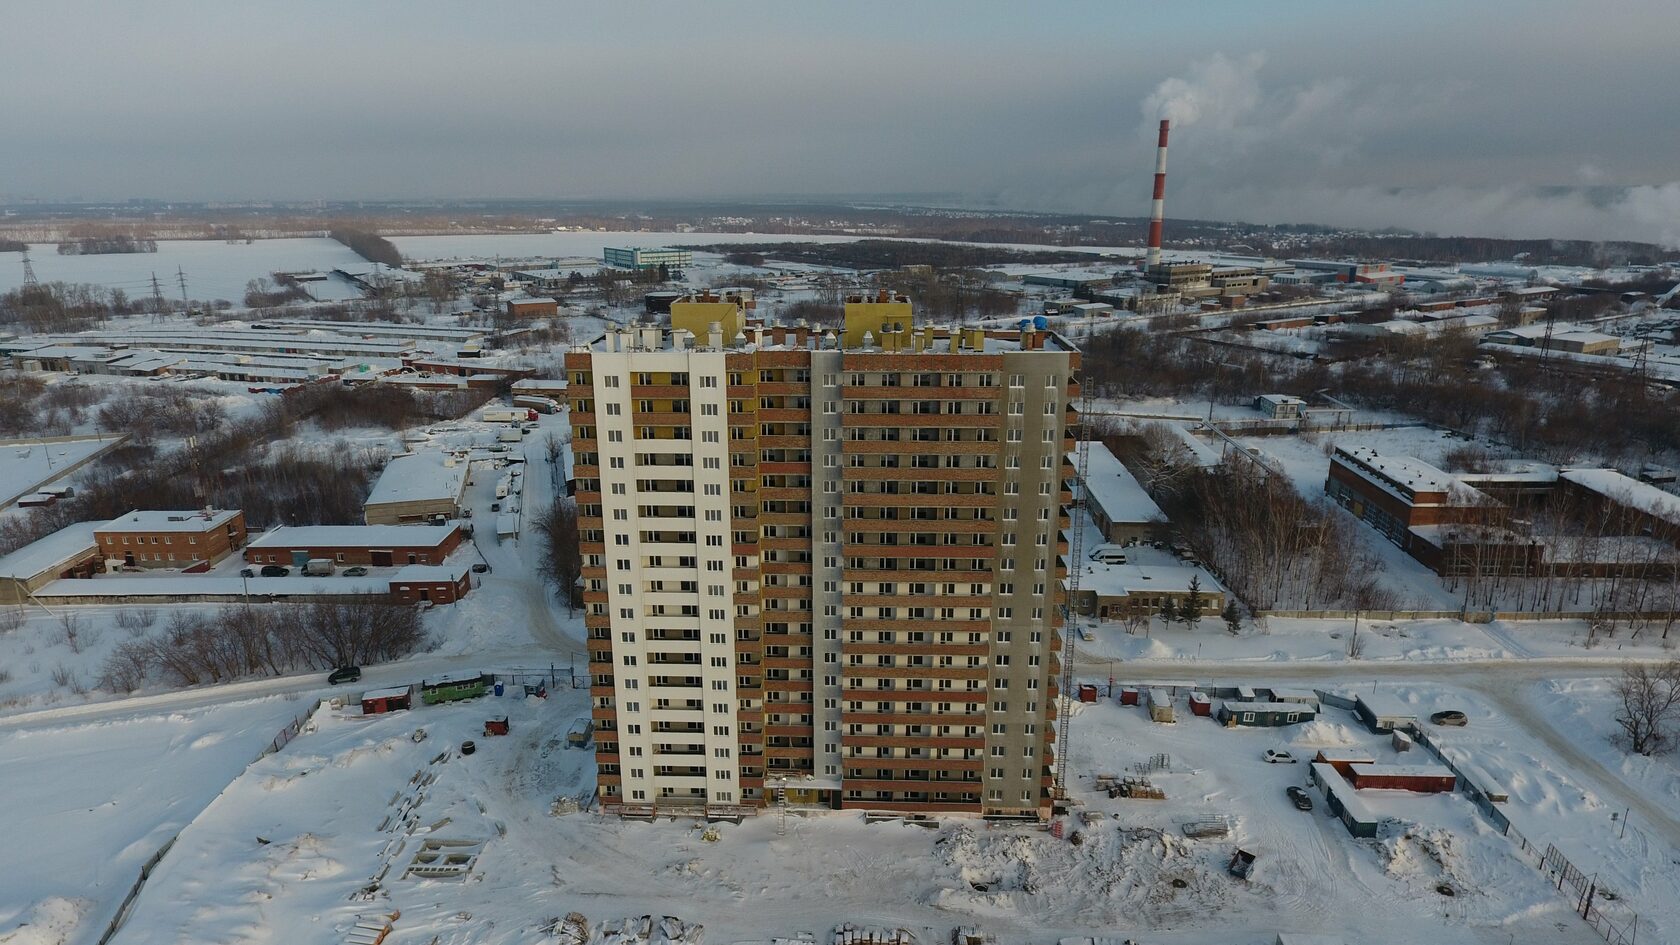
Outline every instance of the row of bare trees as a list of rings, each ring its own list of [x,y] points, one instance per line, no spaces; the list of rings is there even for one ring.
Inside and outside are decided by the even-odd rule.
[[[1475,366],[1480,353],[1475,338],[1464,333],[1337,345],[1332,362],[1307,362],[1283,355],[1205,341],[1163,329],[1171,327],[1157,320],[1150,331],[1122,328],[1094,335],[1083,343],[1085,380],[1095,395],[1106,397],[1204,397],[1223,403],[1246,402],[1257,393],[1271,391],[1310,396],[1321,390],[1360,406],[1397,412],[1450,428],[1504,442],[1539,459],[1563,463],[1591,455],[1607,461],[1640,460],[1680,449],[1680,394],[1649,384],[1633,373],[1585,375],[1559,370],[1559,364],[1535,358],[1503,358],[1493,370]]]
[[[1393,592],[1379,582],[1380,565],[1364,549],[1345,517],[1335,515],[1327,502],[1307,500],[1289,481],[1254,462],[1236,461],[1206,469],[1194,464],[1179,439],[1156,423],[1112,430],[1104,441],[1135,473],[1185,541],[1251,610],[1302,609],[1394,610],[1402,604]]]
[[[425,648],[427,640],[418,609],[380,595],[368,595],[361,600],[235,606],[211,613],[181,611],[174,613],[160,631],[121,642],[103,665],[98,685],[111,692],[129,692],[151,683],[185,686],[221,682],[247,677],[279,675],[289,671],[388,661]]]

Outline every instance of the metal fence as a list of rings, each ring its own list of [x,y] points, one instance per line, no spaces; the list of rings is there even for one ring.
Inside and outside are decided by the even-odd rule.
[[[1516,828],[1507,816],[1491,799],[1486,789],[1442,750],[1428,733],[1416,725],[1407,729],[1416,743],[1422,746],[1457,777],[1460,791],[1508,838],[1543,871],[1555,880],[1559,891],[1572,897],[1574,911],[1611,945],[1635,945],[1639,916],[1630,910],[1618,910],[1618,916],[1608,915],[1594,877],[1590,877],[1569,861],[1555,845],[1548,844],[1543,852]]]

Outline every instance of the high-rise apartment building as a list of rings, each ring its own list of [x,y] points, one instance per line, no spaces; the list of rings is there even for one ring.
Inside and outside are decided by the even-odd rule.
[[[600,792],[605,808],[634,813],[762,806],[784,792],[792,804],[1033,817],[1048,813],[1063,590],[1069,446],[1079,353],[1053,332],[913,327],[909,300],[882,295],[849,300],[844,332],[741,324],[722,309],[703,327],[621,329],[567,354]]]

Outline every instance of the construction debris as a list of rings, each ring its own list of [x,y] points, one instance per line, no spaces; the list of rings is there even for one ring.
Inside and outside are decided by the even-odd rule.
[[[916,939],[913,933],[903,928],[875,926],[861,926],[848,922],[836,927],[831,945],[915,945]]]

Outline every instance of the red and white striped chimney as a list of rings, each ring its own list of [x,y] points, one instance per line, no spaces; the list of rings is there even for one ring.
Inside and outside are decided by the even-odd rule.
[[[1148,234],[1147,250],[1145,264],[1147,269],[1152,269],[1160,264],[1164,213],[1164,191],[1166,171],[1166,161],[1170,121],[1164,118],[1160,123],[1151,217]]]

